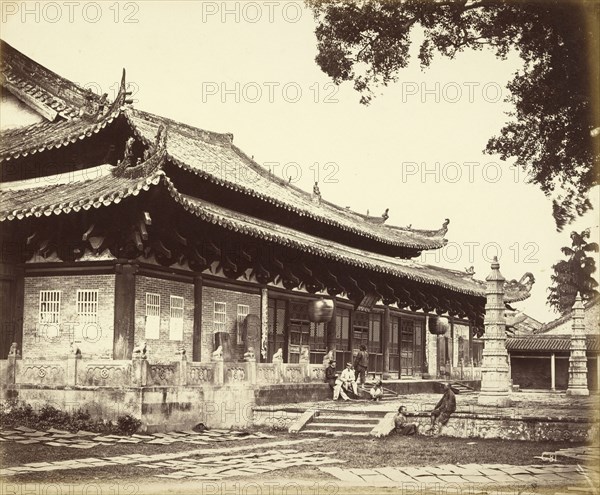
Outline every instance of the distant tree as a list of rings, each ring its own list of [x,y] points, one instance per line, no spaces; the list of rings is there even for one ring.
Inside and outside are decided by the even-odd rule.
[[[593,0],[387,0],[357,1],[306,0],[317,20],[316,34],[318,45],[317,64],[337,84],[352,80],[363,104],[371,102],[374,87],[396,81],[400,70],[408,65],[413,28],[420,27],[424,35],[418,56],[423,69],[431,64],[435,52],[451,59],[466,49],[479,50],[489,46],[501,60],[513,49],[520,55],[523,65],[508,84],[509,98],[514,108],[499,135],[489,139],[485,151],[490,154],[499,154],[502,160],[516,158],[516,164],[526,171],[531,182],[537,184],[546,195],[553,198],[553,216],[558,230],[592,207],[587,195],[590,188],[598,184],[598,171],[600,142],[599,79],[598,63],[599,55],[600,2]]]
[[[549,294],[547,300],[547,304],[562,314],[569,312],[574,304],[577,291],[581,294],[583,300],[587,301],[599,295],[597,283],[593,276],[596,269],[595,258],[588,254],[600,251],[597,243],[587,241],[590,236],[590,230],[588,229],[580,233],[572,232],[570,237],[572,242],[571,247],[564,247],[560,249],[567,258],[556,263],[553,267],[554,273],[551,277],[553,284],[549,289]]]

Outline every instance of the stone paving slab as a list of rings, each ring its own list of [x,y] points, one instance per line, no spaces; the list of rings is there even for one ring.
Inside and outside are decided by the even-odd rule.
[[[512,486],[516,484],[521,485],[547,485],[558,484],[562,486],[574,483],[586,483],[586,477],[576,465],[544,465],[521,466],[485,464],[468,464],[460,466],[448,465],[429,467],[384,467],[369,469],[345,469],[338,467],[319,467],[320,470],[329,474],[341,481],[357,486],[372,486],[374,480],[386,486],[398,486],[404,483],[414,483],[421,485],[448,484],[503,485]],[[385,481],[382,477],[389,478]],[[572,494],[577,495],[577,491]]]
[[[232,430],[217,429],[198,432],[190,430],[165,433],[157,433],[152,435],[144,434],[135,434],[130,436],[116,435],[105,435],[81,430],[76,433],[71,433],[67,431],[52,428],[47,431],[40,431],[25,427],[18,427],[10,430],[0,430],[0,442],[14,442],[25,445],[39,443],[55,447],[65,447],[79,449],[86,449],[102,445],[108,446],[119,444],[134,444],[141,443],[163,445],[169,445],[176,442],[181,442],[199,445],[204,445],[210,442],[219,442],[236,441],[248,439],[272,439],[276,436],[263,433],[250,433]]]

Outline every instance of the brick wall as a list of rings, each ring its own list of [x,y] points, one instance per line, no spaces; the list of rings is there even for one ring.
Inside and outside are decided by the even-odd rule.
[[[234,359],[241,359],[243,355],[243,344],[237,344],[237,304],[249,305],[249,314],[257,315],[260,319],[260,296],[261,295],[203,286],[202,303],[203,303],[202,314],[202,336],[201,361],[210,361],[213,350],[214,339],[213,335],[215,327],[214,322],[214,302],[222,302],[226,303],[226,329],[230,336],[230,340],[234,354]]]
[[[25,277],[24,286],[24,316],[22,356],[27,359],[51,359],[64,358],[69,352],[71,342],[75,341],[85,358],[112,358],[114,328],[114,291],[115,275],[107,275],[80,275],[32,277]],[[84,328],[77,324],[77,289],[98,289],[98,325],[89,325]],[[51,325],[45,326],[39,324],[40,292],[46,290],[60,290],[60,326]]]
[[[135,344],[146,341],[149,352],[149,362],[170,362],[176,360],[176,353],[183,345],[191,361],[193,341],[194,305],[194,284],[142,276],[136,276],[135,307]],[[148,339],[145,330],[146,314],[146,293],[160,294],[160,318],[159,339]],[[183,340],[170,340],[170,295],[184,297],[183,318]]]

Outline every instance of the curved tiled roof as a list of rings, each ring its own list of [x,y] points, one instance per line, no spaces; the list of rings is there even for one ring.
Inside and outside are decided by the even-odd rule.
[[[40,180],[32,179],[20,183],[18,188],[12,189],[4,189],[0,191],[0,222],[27,218],[62,214],[106,206],[117,203],[130,196],[136,196],[143,190],[148,190],[150,186],[158,184],[163,173],[158,167],[153,173],[137,178],[130,178],[119,172],[119,168],[108,165],[85,170],[85,175],[79,180],[40,186]]]
[[[365,251],[321,238],[258,218],[250,217],[203,200],[179,193],[170,180],[165,176],[165,181],[172,197],[187,210],[205,221],[233,231],[292,248],[324,258],[354,266],[371,271],[390,275],[426,284],[436,285],[455,292],[481,297],[485,297],[485,282],[474,279],[464,272],[418,263],[411,260],[400,259]],[[530,293],[523,288],[516,290],[511,287],[505,297],[506,303],[526,299]]]
[[[447,222],[438,230],[412,230],[373,222],[372,218],[352,211],[323,200],[315,201],[310,194],[275,176],[256,163],[233,145],[231,135],[214,133],[189,126],[155,115],[135,109],[127,109],[125,114],[139,137],[148,144],[153,142],[159,128],[162,124],[167,127],[169,136],[167,150],[170,160],[182,168],[223,186],[260,199],[279,207],[295,213],[385,244],[422,250],[441,248],[447,243],[444,237],[447,231]]]
[[[49,113],[57,115],[68,120],[79,116],[81,108],[85,106],[89,98],[100,101],[100,97],[51,71],[23,54],[4,41],[0,40],[0,52],[2,59],[0,71],[3,81],[8,90],[33,99],[41,105],[48,109]]]
[[[549,352],[569,352],[570,348],[570,341],[571,337],[568,335],[559,335],[545,336],[535,335],[537,336],[519,337],[508,338],[506,341],[506,350],[513,351]],[[593,352],[600,352],[600,342],[597,336],[591,336],[586,336],[587,350]]]

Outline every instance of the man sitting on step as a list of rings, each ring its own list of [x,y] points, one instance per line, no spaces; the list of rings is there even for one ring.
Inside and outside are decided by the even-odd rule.
[[[407,408],[404,406],[400,406],[397,413],[394,418],[395,429],[398,434],[403,435],[415,435],[418,431],[418,424],[414,423],[409,423],[406,416]]]
[[[444,393],[431,414],[431,427],[429,431],[433,434],[441,430],[441,426],[445,426],[448,422],[451,416],[456,410],[456,400],[455,395],[451,387],[450,383],[444,383]],[[436,429],[436,419],[439,426]]]
[[[340,379],[342,383],[342,387],[348,391],[352,391],[355,397],[358,397],[357,383],[356,382],[355,374],[352,363],[347,363],[347,366],[341,374]]]
[[[375,384],[370,390],[370,394],[373,401],[380,401],[383,396],[383,392],[382,381],[378,380]]]
[[[333,391],[333,400],[338,400],[340,394],[344,400],[349,400],[347,395],[342,388],[342,381],[338,377],[336,371],[336,364],[334,360],[330,360],[328,366],[325,371],[325,380],[329,385]]]

